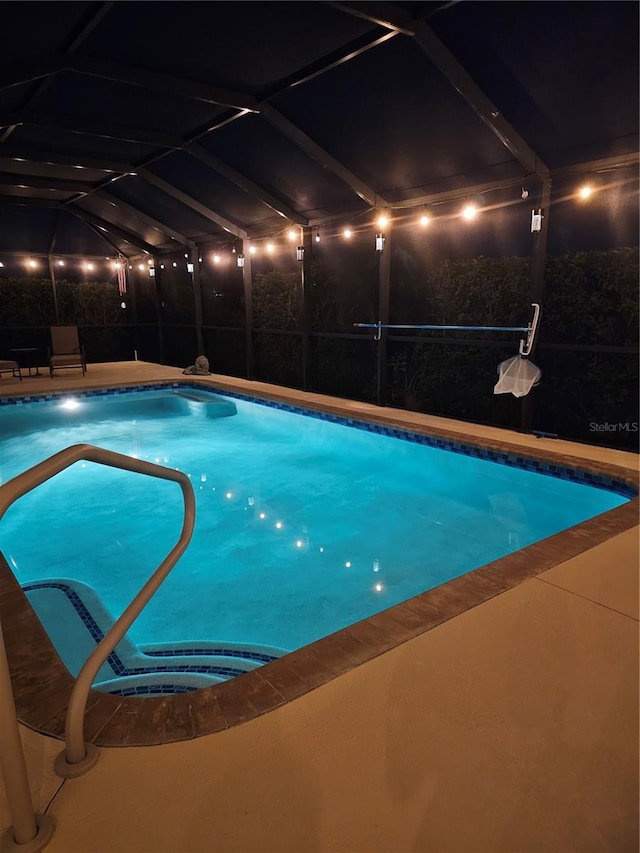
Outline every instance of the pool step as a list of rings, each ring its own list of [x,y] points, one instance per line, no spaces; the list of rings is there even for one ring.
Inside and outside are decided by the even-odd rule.
[[[99,671],[93,686],[97,690],[119,695],[158,696],[190,691],[233,678],[286,654],[286,650],[271,647],[240,643],[189,641],[137,645],[125,636]],[[23,589],[66,667],[75,677],[87,658],[115,620],[105,607],[92,587],[74,580],[56,578],[25,583]]]

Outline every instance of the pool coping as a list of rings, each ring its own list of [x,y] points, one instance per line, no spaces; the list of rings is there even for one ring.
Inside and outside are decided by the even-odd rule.
[[[639,524],[639,472],[612,464],[577,457],[483,437],[471,436],[431,425],[407,424],[399,410],[382,409],[378,412],[356,412],[343,405],[301,401],[290,396],[230,388],[215,382],[198,383],[193,376],[182,379],[113,383],[98,389],[75,389],[75,393],[184,385],[244,398],[254,397],[283,407],[327,413],[349,421],[362,421],[459,445],[471,446],[502,456],[517,457],[568,469],[586,471],[593,476],[625,483],[637,496],[620,506],[420,594],[256,669],[221,683],[190,692],[158,697],[123,697],[91,691],[85,718],[85,739],[101,746],[136,746],[178,742],[218,732],[260,716],[295,699],[370,660],[553,567]],[[63,665],[8,564],[0,554],[0,609],[18,717],[27,727],[57,738],[63,738],[67,705],[75,680]],[[61,397],[70,392],[20,396],[27,400]]]

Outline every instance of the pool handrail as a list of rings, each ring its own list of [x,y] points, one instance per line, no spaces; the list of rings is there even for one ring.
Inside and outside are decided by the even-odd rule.
[[[55,764],[56,773],[64,777],[76,777],[87,771],[97,760],[98,752],[94,744],[84,743],[84,717],[90,688],[99,670],[187,548],[191,540],[195,524],[195,497],[191,481],[183,472],[88,444],[77,444],[60,451],[0,486],[0,521],[8,508],[19,498],[78,461],[87,461],[176,482],[181,486],[184,502],[184,516],[182,530],[176,543],[158,567],[100,641],[80,670],[70,697],[65,724],[65,748],[58,757]]]

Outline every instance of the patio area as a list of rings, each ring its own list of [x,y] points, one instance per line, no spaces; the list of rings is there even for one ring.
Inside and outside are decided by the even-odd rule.
[[[36,809],[54,816],[57,831],[47,850],[71,853],[126,851],[157,853],[223,851],[357,851],[364,853],[402,853],[410,851],[479,851],[636,850],[638,840],[638,529],[636,525],[484,602],[248,722],[187,741],[156,746],[102,748],[98,763],[86,776],[62,782],[52,770],[62,742],[21,727]],[[390,409],[218,375],[197,379],[215,386],[447,433],[586,462],[614,465],[637,477],[637,455]],[[0,380],[0,395],[25,395],[182,379],[180,369],[139,362],[89,365],[87,374]],[[0,805],[2,828],[10,822],[4,799]]]

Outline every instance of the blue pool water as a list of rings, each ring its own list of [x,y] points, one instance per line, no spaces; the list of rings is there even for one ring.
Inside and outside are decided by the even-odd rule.
[[[68,445],[85,442],[182,470],[190,476],[197,499],[197,523],[191,546],[129,632],[134,647],[194,650],[199,644],[235,650],[236,659],[251,648],[269,656],[299,647],[513,551],[626,502],[621,494],[384,435],[238,398],[211,397],[194,389],[185,397],[169,389],[106,396],[76,397],[76,408],[62,408],[62,400],[0,407],[0,479],[2,483]],[[78,671],[77,642],[65,637],[64,625],[78,608],[68,586],[100,624],[121,612],[177,540],[182,522],[182,497],[178,485],[89,463],[78,463],[18,501],[6,514],[0,528],[0,548],[22,585],[31,589],[32,601],[71,671]],[[46,586],[47,581],[63,582],[61,587]],[[62,627],[50,627],[58,614]]]

